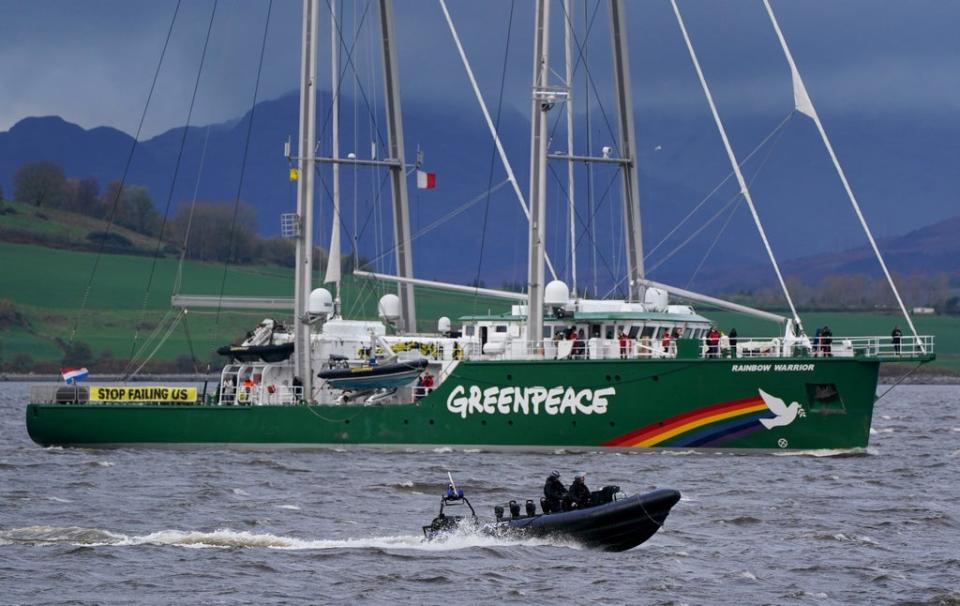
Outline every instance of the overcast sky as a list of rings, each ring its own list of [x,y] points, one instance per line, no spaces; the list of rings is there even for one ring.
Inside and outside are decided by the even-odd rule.
[[[0,0],[0,130],[5,130],[24,117],[55,114],[88,128],[106,124],[135,134],[166,33],[174,13],[176,0]],[[778,0],[773,4],[815,101],[823,114],[913,112],[955,121],[960,113],[960,2],[937,0],[882,2],[874,0]],[[724,115],[791,104],[788,70],[760,0],[685,0],[680,4]],[[219,1],[193,124],[234,119],[249,108],[268,4],[267,0]],[[628,4],[636,105],[668,113],[703,112],[705,107],[668,0],[633,0]],[[395,0],[404,104],[430,99],[477,110],[437,2],[429,0]],[[184,123],[213,0],[191,0],[182,2],[144,129],[146,137]],[[450,0],[449,4],[485,93],[492,103],[499,85],[511,5],[508,0]],[[301,2],[293,0],[274,0],[271,12],[259,99],[277,97],[298,87]],[[532,1],[516,0],[507,74],[506,102],[526,113],[530,75]],[[356,61],[362,86],[374,96],[382,80],[371,68],[371,57],[377,57],[376,2],[361,0],[342,3],[343,29],[351,46],[361,19],[367,24],[358,37]],[[574,0],[576,27],[597,14],[587,49],[602,65],[609,55],[605,5],[595,12],[596,0]],[[560,27],[554,30],[555,66],[560,69]],[[325,50],[329,40],[325,19],[321,44]],[[605,79],[603,65],[594,68],[597,81]],[[558,26],[562,15],[559,1],[553,8]],[[319,62],[326,72],[328,59],[325,52]]]

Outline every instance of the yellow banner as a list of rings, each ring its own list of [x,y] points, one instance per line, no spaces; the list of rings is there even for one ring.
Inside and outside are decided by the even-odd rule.
[[[90,386],[90,401],[117,402],[135,401],[140,402],[194,402],[197,398],[197,388],[193,387],[138,386],[134,387],[128,386]]]

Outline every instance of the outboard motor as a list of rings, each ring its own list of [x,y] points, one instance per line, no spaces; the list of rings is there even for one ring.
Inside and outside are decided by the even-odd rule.
[[[551,513],[550,508],[545,497],[540,497],[540,504],[542,512],[545,514]]]
[[[520,506],[516,500],[509,501],[509,506],[510,512],[512,517],[515,518],[519,517],[520,513]]]
[[[504,510],[503,506],[497,504],[494,508],[495,517],[498,522],[502,520],[504,515]]]
[[[527,499],[525,505],[526,515],[531,517],[536,515],[536,508],[532,499]]]

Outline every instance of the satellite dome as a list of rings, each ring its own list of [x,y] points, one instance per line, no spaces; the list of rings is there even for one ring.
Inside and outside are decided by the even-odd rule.
[[[311,292],[308,303],[308,313],[312,315],[330,315],[333,311],[333,298],[330,292],[323,288],[317,288]]]
[[[570,295],[568,286],[562,280],[554,280],[547,284],[544,293],[544,304],[551,306],[566,306],[569,302]]]
[[[451,329],[451,322],[449,318],[445,316],[438,318],[438,332],[442,334],[450,333]]]
[[[401,307],[399,297],[395,294],[387,294],[380,298],[378,305],[378,314],[381,320],[386,323],[392,324],[398,321],[401,316]]]

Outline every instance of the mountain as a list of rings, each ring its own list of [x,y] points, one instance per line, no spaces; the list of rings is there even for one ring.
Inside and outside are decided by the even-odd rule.
[[[504,281],[525,281],[527,226],[510,186],[501,186],[486,200],[483,193],[506,180],[477,107],[449,106],[439,99],[431,105],[404,105],[407,159],[413,161],[418,144],[425,153],[424,169],[438,173],[438,189],[422,192],[409,183],[412,232],[453,214],[453,218],[414,241],[415,272],[421,277],[467,283],[478,277],[493,287]],[[737,192],[729,180],[679,231],[662,241],[729,172],[714,126],[702,116],[685,121],[641,112],[638,116],[641,203],[645,248],[652,277],[684,284],[700,265],[695,283],[709,289],[719,282],[708,278],[735,269],[742,274],[766,259],[752,219],[741,202],[727,203]],[[126,182],[148,186],[160,213],[171,200],[171,212],[197,195],[202,200],[233,200],[238,197],[255,205],[263,234],[279,232],[279,214],[295,210],[295,189],[287,180],[288,160],[282,156],[283,143],[297,133],[298,94],[258,102],[251,113],[224,123],[173,129],[138,144]],[[955,215],[960,124],[912,117],[827,116],[827,126],[872,225],[880,236],[891,237]],[[780,260],[822,256],[823,271],[839,258],[856,267],[844,251],[862,235],[816,133],[802,116],[795,116],[745,166],[758,209]],[[70,177],[96,176],[102,186],[123,174],[134,139],[113,128],[82,129],[57,117],[26,118],[0,134],[0,184],[11,194],[14,171],[25,162],[49,159],[62,165]],[[378,260],[380,269],[392,271],[389,187],[383,170],[342,168],[344,244],[350,246],[355,223],[361,254]],[[617,173],[607,165],[594,168],[597,281],[602,291],[623,275],[622,224]],[[378,108],[347,98],[342,100],[341,152],[369,158],[372,139],[382,157],[385,137]],[[553,162],[548,207],[549,252],[561,278],[568,276],[565,203],[566,166]],[[525,115],[505,105],[499,122],[504,144],[526,196],[529,124]],[[727,124],[739,157],[743,158],[778,124],[780,117],[759,116]],[[577,166],[578,258],[580,288],[591,282],[586,223],[586,170]],[[324,243],[330,235],[329,167],[323,166],[316,186],[320,202],[317,239]],[[318,106],[318,138],[328,140],[330,98],[322,94]],[[594,147],[614,144],[611,125],[595,115]],[[946,257],[903,252],[923,267],[950,265]],[[183,133],[187,135],[174,190],[170,186]],[[551,149],[562,150],[566,143],[559,127]],[[241,170],[252,112],[253,119],[246,162]],[[463,213],[453,213],[471,199],[477,202]],[[562,112],[554,112],[551,123],[562,119]],[[582,129],[575,134],[579,142],[586,138]],[[328,156],[327,143],[318,152]]]
[[[896,275],[905,276],[913,274],[946,274],[953,285],[960,284],[960,239],[956,238],[960,230],[960,215],[909,232],[901,236],[879,239],[878,245],[889,270]],[[781,265],[784,275],[799,279],[808,285],[817,285],[824,276],[861,274],[875,278],[882,278],[882,270],[871,248],[865,245],[834,253],[824,253],[787,261]],[[769,264],[756,264],[748,266],[728,266],[723,270],[700,276],[696,284],[697,288],[715,292],[732,292],[775,286],[775,277]]]

